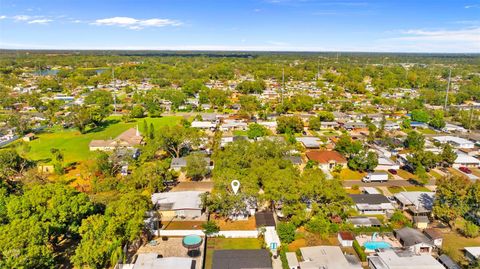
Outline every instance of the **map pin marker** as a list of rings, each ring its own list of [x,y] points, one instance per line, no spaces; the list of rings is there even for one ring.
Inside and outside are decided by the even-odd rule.
[[[240,182],[237,180],[233,180],[231,183],[232,191],[233,189],[234,194],[237,194],[238,191],[240,186]]]

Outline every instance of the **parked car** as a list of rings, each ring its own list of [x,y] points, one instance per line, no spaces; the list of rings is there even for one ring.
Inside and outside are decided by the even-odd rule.
[[[393,169],[388,169],[388,172],[394,175],[396,175],[397,174],[397,170]]]
[[[472,172],[469,168],[465,167],[460,167],[459,170],[467,174],[471,174]]]

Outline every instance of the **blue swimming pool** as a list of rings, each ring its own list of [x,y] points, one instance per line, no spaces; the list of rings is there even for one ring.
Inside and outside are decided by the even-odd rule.
[[[364,243],[364,247],[369,250],[383,249],[387,249],[392,247],[391,244],[388,243],[383,241],[368,241]]]

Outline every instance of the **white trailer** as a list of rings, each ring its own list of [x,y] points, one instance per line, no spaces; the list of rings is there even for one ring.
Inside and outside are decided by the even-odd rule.
[[[364,182],[384,182],[388,181],[389,177],[388,173],[384,172],[372,172],[365,176],[362,180]]]

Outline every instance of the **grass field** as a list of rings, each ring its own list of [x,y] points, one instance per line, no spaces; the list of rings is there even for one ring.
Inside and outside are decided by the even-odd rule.
[[[241,220],[233,221],[222,218],[212,218],[213,221],[219,226],[222,231],[231,230],[255,230],[256,228],[256,223],[255,218],[248,218],[248,220]]]
[[[361,180],[366,174],[367,173],[357,172],[359,171],[354,171],[348,168],[344,168],[346,169],[342,169],[340,173],[338,173],[341,180]]]
[[[438,133],[434,130],[427,128],[425,129],[418,129],[417,131],[423,134],[434,134]]]
[[[212,268],[213,254],[215,250],[241,249],[261,249],[262,243],[259,239],[255,238],[207,238],[207,249],[205,257],[205,268],[208,269]]]
[[[406,191],[407,192],[420,191],[429,192],[431,191],[427,188],[422,186],[390,186],[392,187],[387,187],[389,191],[393,194]]]
[[[110,139],[116,137],[128,129],[138,125],[140,130],[143,131],[143,119],[140,119],[136,122],[125,123],[116,118],[112,117],[108,119],[109,123],[96,130],[92,130],[82,135],[77,129],[66,129],[54,128],[47,130],[43,133],[37,134],[38,138],[30,142],[30,151],[26,157],[33,160],[45,160],[47,163],[51,157],[50,148],[56,148],[62,150],[64,154],[64,159],[67,163],[76,161],[80,161],[90,159],[95,156],[95,152],[90,152],[88,146],[91,140],[100,139]],[[180,122],[181,117],[171,116],[158,118],[146,118],[147,124],[153,123],[154,129],[158,131],[161,126],[172,125],[176,124]]]
[[[437,180],[442,178],[442,175],[441,175],[433,170],[430,170],[432,171],[428,172],[429,175],[434,178],[437,179]]]
[[[444,234],[443,243],[443,249],[446,253],[448,255],[454,260],[461,264],[467,265],[467,261],[465,260],[463,250],[465,247],[480,246],[480,237],[472,238],[466,238],[454,231]]]
[[[407,171],[402,169],[398,169],[397,171],[397,175],[407,180],[411,178],[416,179],[417,177],[417,176]]]
[[[234,136],[247,136],[247,131],[239,130],[234,130],[233,133]]]

